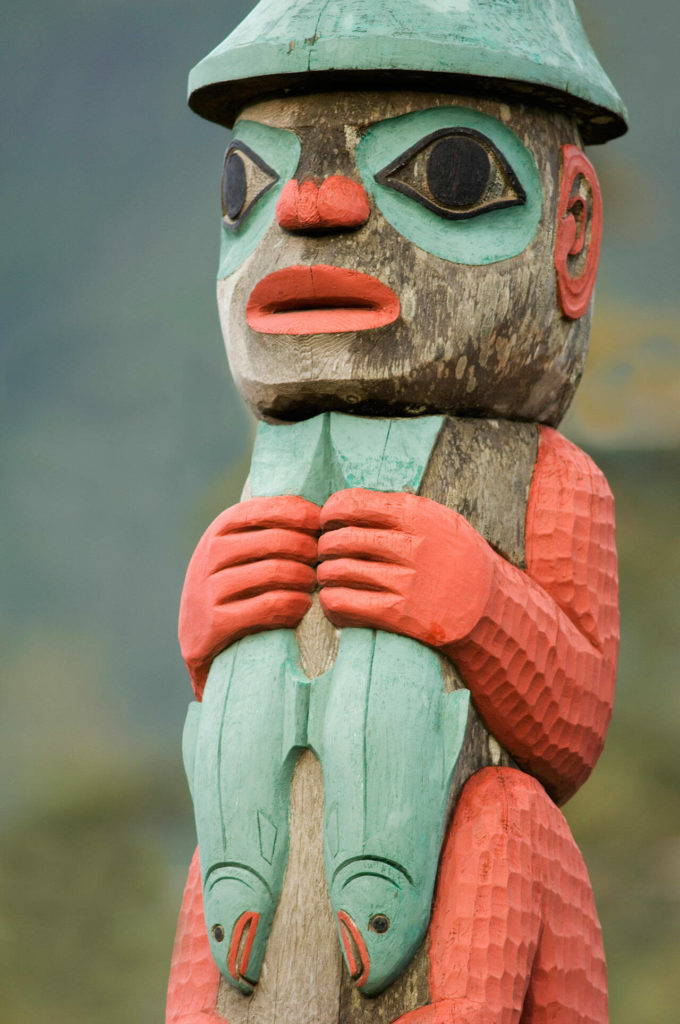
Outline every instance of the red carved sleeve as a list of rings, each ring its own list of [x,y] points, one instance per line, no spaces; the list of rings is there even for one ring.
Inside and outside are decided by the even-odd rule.
[[[541,428],[539,450],[528,504],[526,538],[527,573],[496,557],[493,587],[482,617],[463,640],[450,644],[445,650],[461,671],[488,728],[523,767],[540,779],[557,802],[566,802],[588,777],[602,750],[612,708],[618,646],[617,561],[615,548],[613,499],[604,476],[584,453],[551,428]]]
[[[192,860],[182,902],[172,956],[166,1011],[166,1024],[229,1024],[216,1010],[220,976],[211,954],[204,916],[199,853],[197,847]]]

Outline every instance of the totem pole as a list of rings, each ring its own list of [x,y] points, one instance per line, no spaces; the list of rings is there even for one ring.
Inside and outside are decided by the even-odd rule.
[[[607,1020],[606,963],[587,871],[559,808],[584,782],[601,752],[612,706],[618,638],[617,577],[612,498],[604,477],[588,457],[556,431],[583,371],[603,223],[598,179],[581,145],[609,140],[625,131],[625,109],[589,45],[570,0],[262,0],[239,27],[191,72],[190,105],[200,115],[235,130],[224,161],[218,301],[229,362],[239,390],[260,421],[244,500],[221,513],[202,537],[191,560],[181,600],[179,639],[195,694],[186,719],[182,752],[195,809],[198,843],[180,913],[168,994],[167,1024],[548,1024],[603,1024]]]

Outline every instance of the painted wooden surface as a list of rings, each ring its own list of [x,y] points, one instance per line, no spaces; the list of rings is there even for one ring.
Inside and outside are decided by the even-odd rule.
[[[541,561],[536,546],[540,549],[542,530],[547,540],[546,524],[542,520],[550,503],[542,492],[532,507],[530,496],[529,508],[534,508],[533,514],[526,516],[527,504],[538,437],[535,426],[516,424],[501,424],[485,421],[449,421],[440,434],[441,453],[436,449],[424,476],[440,501],[444,497],[451,508],[466,507],[468,516],[481,526],[481,518],[486,517],[488,536],[500,550],[513,555],[519,564],[538,565]],[[468,770],[479,769],[486,755],[488,764],[502,755],[500,748],[490,741],[483,728],[481,735],[476,736],[479,747],[467,763]],[[554,479],[550,466],[554,444],[544,447],[544,454],[537,459],[544,471],[538,478],[533,474],[534,486],[544,490],[541,480],[543,475],[548,482],[548,497],[551,493],[550,481]],[[367,1004],[362,999],[358,1003],[349,996],[349,1006],[356,1005],[359,1009],[358,1020],[370,1009],[371,1019],[388,1019],[378,1016],[380,1003],[374,1000]],[[466,467],[468,474],[473,473],[480,486],[480,501],[472,500],[465,475]],[[444,477],[442,466],[448,467],[453,493],[445,495],[442,491]],[[508,515],[507,497],[514,492],[518,513],[514,518]],[[473,687],[480,681],[475,679],[476,669],[473,663],[464,678],[467,685]],[[396,984],[406,985],[408,979],[407,992],[422,991],[412,976]],[[529,557],[522,548],[523,524],[527,524]],[[514,479],[515,487],[506,490],[504,477],[510,471]],[[537,537],[534,533],[534,521],[538,513],[541,521]],[[456,452],[460,473],[449,472],[456,464],[452,459]],[[319,637],[319,620],[317,611],[313,636]],[[561,452],[558,447],[560,463],[569,453],[569,448]],[[512,671],[506,664],[505,674],[512,682]],[[460,776],[453,784],[460,786],[467,776]],[[329,650],[328,631],[322,649]],[[393,990],[388,990],[386,1006],[394,995]],[[266,478],[266,463],[260,470],[261,477]],[[297,958],[301,953],[297,948],[289,954]],[[301,826],[293,821],[290,826],[295,830]],[[334,650],[335,642],[330,640],[330,649]],[[589,515],[583,519],[587,523],[592,521]],[[599,578],[600,570],[596,570],[594,579]],[[479,472],[482,466],[486,466],[486,473]],[[554,545],[550,529],[550,546]],[[517,733],[522,732],[520,719]],[[424,955],[419,962],[425,967]],[[302,468],[303,477],[309,472]],[[586,733],[590,732],[591,726],[586,726]],[[561,717],[566,721],[569,716],[565,714]],[[606,727],[606,718],[600,728]],[[415,972],[417,963],[410,969]],[[483,685],[484,671],[480,677]],[[605,572],[611,573],[604,564]],[[601,520],[601,511],[597,518]]]
[[[438,654],[408,636],[363,629],[344,629],[334,666],[318,679],[310,681],[299,668],[300,656],[291,630],[271,629],[233,644],[212,663],[199,715],[192,705],[185,730],[185,761],[194,799],[209,940],[216,961],[229,982],[247,993],[258,980],[288,858],[288,803],[293,770],[301,749],[311,747],[321,761],[325,784],[324,850],[327,885],[351,974],[368,995],[378,993],[403,970],[422,941],[429,920],[438,856],[446,822],[451,782],[464,738],[469,703],[467,689],[446,693]],[[283,427],[260,426],[253,459],[250,488],[261,497],[274,490],[323,503],[333,491],[349,486],[417,489],[441,427],[441,419],[361,420],[335,413]],[[224,574],[225,553],[220,549],[214,578]],[[227,575],[241,569],[228,564]]]
[[[490,539],[522,564],[524,553],[523,532],[527,497],[537,448],[537,431],[530,425],[476,421],[432,421],[428,436],[438,441],[426,467],[397,443],[394,452],[399,461],[424,481],[423,492],[446,502],[455,510],[465,508],[478,527],[487,530]],[[343,1007],[341,1021],[396,1020],[396,1015],[427,1003],[427,978],[430,965],[425,945],[406,972],[380,996],[369,1001],[358,995],[345,969],[338,996]],[[324,672],[337,653],[337,634],[315,603],[298,630],[303,664],[308,672]],[[469,775],[485,764],[512,763],[487,732],[476,713],[472,712],[451,792],[458,793]],[[250,999],[228,995],[224,982],[220,989],[220,1007],[229,1007],[229,1024],[257,1018],[260,1013],[273,1012],[268,1001],[274,997],[270,986],[258,987]],[[284,953],[279,948],[275,920],[262,978],[270,977],[268,966],[270,955],[277,964],[282,956],[290,973],[299,960],[315,964],[315,953],[302,936],[294,948],[287,945]],[[269,448],[256,448],[254,468],[255,487],[281,488],[283,480],[273,472],[281,463],[280,458],[271,463],[264,457]],[[307,494],[318,489],[319,469],[300,459],[296,470]],[[452,664],[446,658],[442,662],[445,688],[450,690],[463,685]],[[316,425],[309,422],[292,428],[260,428],[277,436],[295,433],[299,429],[311,436]],[[282,900],[286,900],[286,885],[307,889],[307,881],[295,874],[285,880]],[[305,821],[297,821],[294,800],[291,806],[291,835],[308,827]],[[284,985],[279,997],[285,1006],[293,999],[297,1015],[304,1010]],[[336,1020],[337,1002],[332,1000],[328,1020]],[[469,483],[476,479],[479,493],[476,502]],[[421,431],[429,426],[426,419],[413,424]],[[385,470],[385,485],[392,486],[394,481]],[[362,435],[358,420],[347,424],[357,428],[357,436]],[[338,949],[337,932],[331,922],[333,941]],[[380,431],[380,423],[367,424],[369,429]],[[314,1016],[305,1019],[321,1022],[326,1018]],[[381,472],[376,464],[373,473]]]
[[[312,73],[360,70],[364,75],[372,70],[408,72],[466,76],[502,81],[507,92],[509,83],[519,82],[554,90],[554,98],[581,119],[588,134],[595,139],[609,138],[625,130],[626,110],[588,43],[572,0],[439,0],[436,4],[423,0],[314,0],[293,4],[287,0],[262,0],[233,33],[192,70],[189,82],[190,102],[197,113],[228,124],[238,100],[248,93],[248,80],[285,75],[289,82]]]
[[[360,227],[369,219],[370,209],[365,191],[359,184],[340,175],[331,175],[319,185],[309,180],[300,183],[296,180],[288,181],[277,204],[277,222],[287,230],[351,229]]]
[[[582,150],[574,146],[563,146],[562,151],[562,176],[558,217],[559,226],[555,249],[555,264],[558,276],[558,292],[561,308],[566,317],[579,319],[588,307],[593,291],[597,274],[602,236],[602,201],[598,179],[594,169]]]
[[[587,345],[601,218],[596,176],[579,148],[574,118],[537,106],[431,93],[397,92],[288,96],[248,107],[225,162],[219,304],[229,358],[239,388],[261,419],[250,481],[251,498],[224,512],[206,532],[192,558],[182,598],[179,639],[198,699],[186,719],[184,755],[195,804],[201,861],[189,874],[173,962],[167,1018],[175,1024],[258,1022],[428,1024],[537,1024],[554,1017],[567,1024],[606,1024],[607,1014],[602,943],[586,870],[557,806],[580,787],[600,755],[611,712],[618,636],[613,503],[605,480],[588,458],[546,425],[558,423],[580,376]],[[334,3],[325,6],[309,48],[320,53]],[[476,15],[481,6],[466,0],[456,10]],[[310,1],[294,11],[299,24],[314,6]]]
[[[540,174],[542,204],[532,237],[524,235],[525,248],[511,259],[492,260],[516,250],[499,250],[493,236],[493,222],[516,215],[523,225],[527,207],[496,210],[466,221],[446,221],[394,191],[394,199],[417,210],[419,230],[426,230],[419,216],[426,218],[433,249],[449,243],[449,259],[436,258],[401,232],[411,229],[411,220],[390,222],[373,200],[369,220],[358,230],[317,233],[283,230],[271,208],[271,221],[252,256],[234,268],[231,246],[245,246],[250,229],[246,221],[237,240],[232,232],[223,231],[221,264],[231,271],[218,281],[218,303],[232,374],[257,417],[297,420],[330,409],[357,414],[394,416],[439,413],[525,419],[556,424],[569,404],[585,362],[591,312],[574,321],[556,314],[554,250],[557,231],[562,145],[579,142],[573,124],[544,110],[438,94],[394,92],[307,97],[259,104],[245,112],[244,130],[256,119],[302,141],[297,180],[340,174],[358,183],[363,181],[356,159],[368,131],[405,116],[400,136],[389,135],[394,157],[414,143],[413,115],[424,115],[423,137],[431,133],[431,112],[450,126],[469,122],[470,111],[490,119],[499,129],[491,141],[501,149],[529,193],[532,183],[505,138],[509,131]],[[323,264],[376,277],[400,299],[399,319],[364,336],[359,330],[338,334],[261,334],[248,325],[245,312],[251,296],[262,280],[284,268]],[[262,156],[276,168],[276,154],[263,147]],[[259,219],[252,224],[259,239],[262,228]]]
[[[400,312],[399,299],[391,289],[372,276],[352,270],[318,264],[310,266],[290,267],[274,272],[261,280],[251,292],[246,309],[246,320],[249,327],[262,334],[286,335],[343,333],[381,327],[394,323]],[[307,229],[311,218],[301,220],[297,210],[294,216],[285,211],[282,215],[288,224],[294,223]],[[342,217],[333,218],[331,211],[327,223],[334,221],[336,228]],[[368,207],[368,201],[364,193],[364,203]],[[319,227],[316,218],[312,224]],[[318,219],[318,208],[314,216]]]
[[[462,792],[441,864],[439,891],[447,897],[436,899],[431,930],[431,1006],[403,1015],[399,1024],[446,1024],[461,1021],[465,1024],[521,1024],[554,1021],[564,1024],[600,1024],[608,1019],[606,972],[600,928],[588,875],[579,851],[562,816],[535,779],[510,768],[488,768],[476,774]]]

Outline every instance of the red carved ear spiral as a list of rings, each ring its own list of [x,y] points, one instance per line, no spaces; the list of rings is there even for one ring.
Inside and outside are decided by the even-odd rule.
[[[555,264],[557,272],[559,302],[564,315],[571,319],[579,319],[587,310],[594,286],[598,268],[602,234],[602,199],[598,180],[594,168],[581,149],[573,145],[563,145],[562,150],[563,160],[555,251]],[[577,185],[579,178],[583,179],[581,185]]]

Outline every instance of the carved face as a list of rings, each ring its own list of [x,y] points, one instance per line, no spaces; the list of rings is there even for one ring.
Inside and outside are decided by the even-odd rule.
[[[590,297],[597,261],[597,219],[592,216],[597,187],[584,156],[570,177],[562,167],[579,136],[568,119],[540,108],[442,94],[369,92],[319,95],[267,101],[244,109],[225,159],[218,303],[230,364],[241,393],[259,417],[297,420],[328,409],[391,416],[436,412],[518,418],[557,424],[566,410],[582,372],[590,326]],[[573,281],[579,282],[577,302],[564,299]]]

